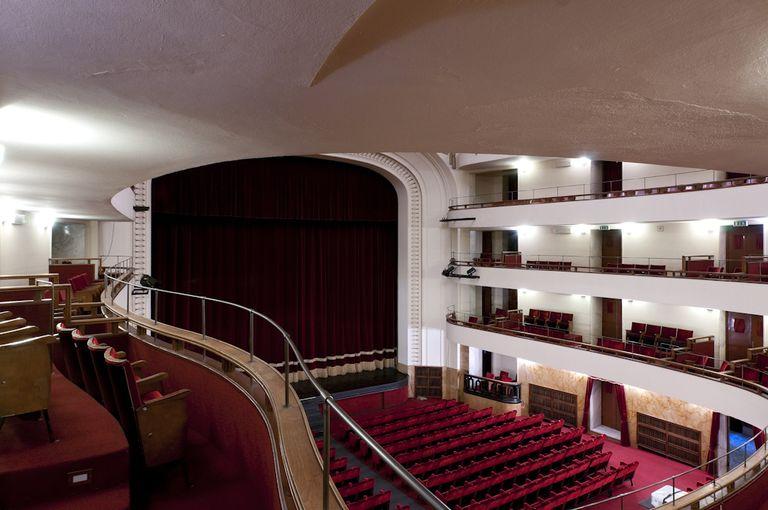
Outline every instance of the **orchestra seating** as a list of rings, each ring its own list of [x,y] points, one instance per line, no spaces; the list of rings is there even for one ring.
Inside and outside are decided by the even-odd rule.
[[[605,436],[585,435],[583,429],[564,426],[563,420],[547,420],[541,414],[518,417],[515,411],[494,415],[491,408],[476,410],[454,400],[433,400],[415,404],[405,404],[358,420],[368,433],[389,453],[448,505],[454,508],[479,509],[529,505],[533,508],[561,508],[550,505],[560,498],[565,502],[585,501],[591,497],[631,480],[638,464],[609,467],[611,452],[602,452]],[[386,477],[393,473],[381,460],[349,427],[343,427],[337,437],[345,441],[347,447]],[[370,498],[373,488],[370,482],[357,480],[355,472],[342,472],[333,479],[342,485],[343,494],[363,492]]]
[[[626,338],[628,341],[637,342],[652,346],[657,345],[667,345],[681,347],[686,347],[689,338],[693,338],[693,331],[685,329],[634,322],[632,322],[631,329],[626,330]]]

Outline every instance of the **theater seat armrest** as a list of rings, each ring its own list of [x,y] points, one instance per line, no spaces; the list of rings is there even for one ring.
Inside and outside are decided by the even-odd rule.
[[[732,369],[730,369],[728,370],[721,371],[717,372],[720,374],[729,375],[734,375],[735,373],[736,372]]]
[[[159,372],[138,380],[136,383],[140,393],[143,394],[147,393],[151,391],[162,391],[162,381],[168,379],[168,374],[165,372]]]
[[[747,358],[743,358],[745,359],[732,360],[730,363],[735,366],[741,364],[749,363],[751,360]]]
[[[180,389],[156,399],[149,401],[144,404],[146,407],[151,408],[175,401],[181,401],[185,400],[191,391],[188,389]]]

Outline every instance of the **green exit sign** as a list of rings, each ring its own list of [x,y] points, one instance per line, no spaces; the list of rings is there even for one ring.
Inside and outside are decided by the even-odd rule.
[[[743,227],[748,225],[748,224],[747,220],[734,220],[733,222],[733,226],[736,227]]]
[[[608,225],[600,225],[599,228],[599,230],[610,230],[610,226]]]

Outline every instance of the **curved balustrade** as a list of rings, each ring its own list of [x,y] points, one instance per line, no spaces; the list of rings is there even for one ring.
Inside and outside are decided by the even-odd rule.
[[[683,488],[679,479],[696,470],[706,470],[721,460],[742,449],[746,460],[723,475],[683,496],[674,495],[669,503],[661,508],[687,509],[696,510],[723,501],[750,482],[763,475],[768,468],[768,449],[764,443],[752,456],[746,457],[747,445],[759,437],[765,437],[767,427],[740,446],[701,465],[663,480],[599,501],[580,506],[577,509],[597,508],[630,508],[624,505],[629,498],[649,489],[670,485],[676,489]],[[676,361],[673,357],[660,358],[629,351],[544,335],[498,327],[492,323],[484,324],[476,317],[470,322],[470,316],[462,317],[460,313],[450,310],[446,317],[447,322],[454,325],[540,341],[602,354],[632,359],[633,361],[655,365],[718,381],[757,393],[762,397],[768,399],[768,388],[756,381],[748,380],[735,374],[731,370],[723,371]]]
[[[491,207],[542,204],[630,197],[719,189],[768,183],[768,177],[753,175],[717,181],[715,171],[702,170],[697,171],[603,182],[556,186],[458,197],[454,197],[449,200],[449,210],[456,210]]]
[[[693,278],[730,281],[746,283],[768,283],[768,256],[752,256],[741,259],[716,259],[712,256],[684,256],[680,258],[662,257],[617,257],[523,254],[519,252],[484,253],[472,253],[452,252],[449,264],[459,266],[555,271],[681,278]],[[725,271],[729,267],[739,267],[738,271]]]
[[[267,398],[271,398],[276,388],[282,386],[284,398],[282,407],[271,402],[280,441],[281,453],[287,465],[285,474],[292,483],[291,488],[297,499],[312,508],[318,507],[319,500],[310,494],[316,486],[318,480],[310,475],[300,480],[293,480],[293,469],[297,472],[311,468],[312,461],[306,456],[309,446],[306,442],[314,443],[299,400],[289,383],[290,360],[292,351],[300,369],[327,405],[323,406],[324,412],[324,434],[322,458],[322,508],[343,507],[339,493],[330,483],[330,410],[334,411],[393,471],[400,478],[432,508],[441,509],[449,508],[390,455],[362,428],[349,415],[319,383],[312,374],[289,334],[269,317],[251,308],[217,299],[147,287],[133,283],[133,271],[131,261],[127,260],[105,269],[104,274],[107,284],[104,295],[108,298],[105,302],[110,310],[128,323],[134,324],[140,332],[147,330],[171,339],[174,349],[182,349],[187,343],[204,352],[203,356],[210,355],[222,360],[222,366],[231,373],[237,366],[251,381],[262,385]],[[142,289],[156,296],[160,293],[181,296],[200,301],[203,331],[195,333],[161,323],[156,320],[137,315],[130,311],[130,294],[133,289]],[[211,337],[206,334],[205,310],[207,302],[214,302],[241,310],[248,315],[250,336],[248,352],[223,341]],[[265,320],[282,335],[285,347],[284,372],[281,376],[273,367],[254,356],[253,345],[254,319]],[[123,309],[113,301],[125,290],[126,305]],[[302,443],[296,436],[292,442],[288,435],[304,432],[307,436]],[[332,490],[334,495],[333,502],[330,496]]]

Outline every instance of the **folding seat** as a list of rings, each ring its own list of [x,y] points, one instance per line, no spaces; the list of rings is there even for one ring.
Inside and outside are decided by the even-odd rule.
[[[75,329],[71,334],[72,341],[80,369],[80,373],[83,383],[83,387],[90,396],[102,404],[102,397],[91,356],[87,347],[88,336]]]
[[[680,346],[685,346],[688,339],[693,337],[693,331],[689,330],[683,329],[678,328],[677,333],[675,339],[676,339],[675,343]]]
[[[355,484],[353,484],[343,487],[339,491],[340,495],[346,500],[351,499],[356,499],[360,497],[373,495],[373,491],[375,483],[373,478],[368,477]]]
[[[557,327],[562,318],[562,313],[558,312],[550,312],[546,320],[547,327],[553,328]]]
[[[84,385],[81,372],[80,365],[76,352],[76,347],[72,338],[72,334],[76,328],[68,328],[61,322],[56,325],[56,329],[61,347],[67,378],[72,382],[82,389],[84,389]]]
[[[474,316],[469,316],[468,321],[468,323],[473,324],[477,324],[479,321],[478,317]]]
[[[114,395],[119,418],[133,451],[142,460],[145,467],[152,467],[177,461],[184,462],[187,427],[187,416],[186,399],[191,392],[186,388],[164,395],[160,391],[154,390],[143,395],[135,377],[132,366],[123,353],[111,347],[103,354],[106,364]]]
[[[642,333],[645,332],[646,328],[647,325],[643,323],[633,322],[632,321],[630,331],[638,333]]]
[[[51,388],[51,366],[49,346],[53,337],[47,335],[17,340],[11,342],[0,344],[0,374],[2,374],[2,391],[0,391],[0,426],[7,417],[40,412],[44,420],[50,442],[54,441],[48,411]]]

